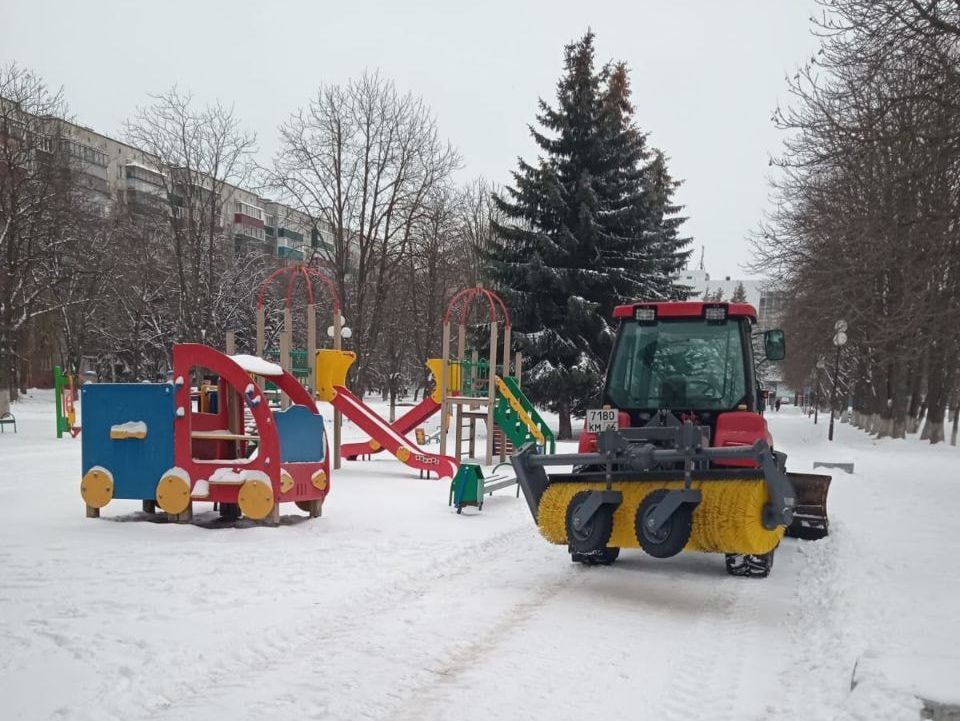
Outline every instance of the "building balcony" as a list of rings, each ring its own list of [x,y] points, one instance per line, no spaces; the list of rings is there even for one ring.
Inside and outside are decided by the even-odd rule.
[[[259,229],[262,235],[265,225],[263,220],[243,213],[234,213],[234,223],[240,226],[248,226]]]
[[[293,244],[296,245],[302,245],[304,240],[304,234],[282,227],[278,229],[278,238],[285,238]]]
[[[302,261],[304,258],[304,254],[302,250],[286,246],[277,246],[277,256],[282,259],[297,261]]]
[[[261,241],[261,242],[265,240],[265,235],[263,227],[258,227],[245,224],[238,224],[234,226],[234,230],[236,237],[240,239]]]
[[[164,176],[159,172],[141,164],[133,162],[130,162],[125,165],[124,171],[129,185],[131,181],[154,186],[157,188],[162,188],[164,184]]]

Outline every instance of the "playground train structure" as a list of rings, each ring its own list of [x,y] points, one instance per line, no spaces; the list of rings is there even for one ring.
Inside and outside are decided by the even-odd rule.
[[[477,466],[461,463],[459,458],[427,452],[407,437],[415,426],[443,408],[441,385],[392,424],[346,388],[346,376],[356,357],[353,352],[325,348],[316,352],[314,388],[309,390],[289,371],[258,356],[225,354],[202,344],[182,344],[173,346],[173,382],[85,384],[81,391],[83,414],[81,495],[91,518],[113,499],[141,500],[144,513],[161,513],[178,522],[191,521],[195,502],[213,503],[223,519],[244,518],[278,524],[281,503],[292,503],[312,517],[318,517],[331,486],[331,455],[325,421],[317,402],[326,402],[354,423],[370,440],[344,444],[342,451],[349,460],[384,450],[424,476],[450,480],[459,510],[483,497],[482,475]],[[494,374],[496,426],[511,445],[553,441],[552,433],[520,390],[515,379]],[[453,360],[447,372],[447,392],[453,396],[460,394],[462,376],[477,373]],[[435,376],[443,375],[441,358],[426,362]]]

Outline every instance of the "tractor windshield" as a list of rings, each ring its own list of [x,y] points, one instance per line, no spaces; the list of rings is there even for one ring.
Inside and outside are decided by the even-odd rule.
[[[702,319],[663,319],[653,323],[627,322],[623,324],[615,349],[607,384],[607,401],[622,409],[719,411],[732,409],[742,402],[747,393],[747,376],[744,361],[747,351],[739,322],[732,320],[714,324]]]

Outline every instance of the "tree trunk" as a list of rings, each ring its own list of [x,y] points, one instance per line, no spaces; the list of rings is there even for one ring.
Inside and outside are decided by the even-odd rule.
[[[912,434],[916,433],[918,429],[922,396],[921,392],[923,375],[920,371],[919,364],[915,363],[910,367],[910,396],[907,414],[906,432]]]
[[[572,429],[569,403],[565,400],[561,400],[558,405],[558,431],[557,440],[572,440]]]
[[[898,361],[892,364],[890,381],[891,391],[891,437],[905,439],[907,430],[907,401],[908,385],[904,365]]]
[[[950,442],[951,446],[956,446],[958,439],[958,424],[960,424],[960,399],[957,399],[952,409],[952,428]]]
[[[946,384],[948,373],[942,345],[936,343],[931,349],[929,361],[929,374],[927,400],[928,407],[927,418],[921,439],[928,439],[932,445],[944,441],[944,422],[947,400],[947,389]]]
[[[924,420],[926,416],[927,410],[927,404],[926,395],[920,405],[920,409],[917,417],[915,422],[915,426],[914,433],[916,433],[919,429]]]

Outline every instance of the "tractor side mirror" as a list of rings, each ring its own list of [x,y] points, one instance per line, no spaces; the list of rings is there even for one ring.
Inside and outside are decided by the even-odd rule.
[[[784,359],[786,354],[785,341],[785,336],[782,330],[778,329],[766,330],[763,335],[765,355],[767,360],[774,361],[780,361]]]

